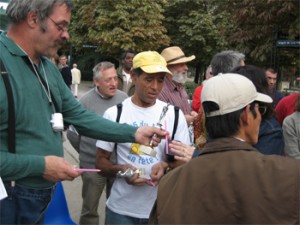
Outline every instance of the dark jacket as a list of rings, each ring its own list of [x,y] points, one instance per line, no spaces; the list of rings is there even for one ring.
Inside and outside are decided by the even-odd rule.
[[[269,119],[267,119],[261,122],[258,139],[258,143],[254,146],[257,150],[264,154],[269,155],[273,154],[280,155],[284,155],[284,145],[283,132],[281,127],[279,123],[274,116]]]
[[[128,91],[124,90],[124,82],[122,72],[122,67],[119,67],[117,71],[118,79],[118,89],[125,92],[125,94],[126,92],[128,96],[132,96],[134,93],[135,89],[135,85],[132,83],[128,84],[131,86],[128,89]]]
[[[188,163],[175,169],[162,178],[159,185],[157,200],[150,217],[150,224],[299,224],[299,214],[300,210],[299,203],[299,193],[300,189],[299,168],[300,163],[295,159],[275,155],[269,156],[263,155],[250,145],[244,142],[231,138],[220,138],[207,143],[199,157],[193,159]]]
[[[65,82],[68,87],[70,87],[70,86],[72,83],[72,76],[70,68],[67,66],[66,66],[62,68],[61,67],[60,71]]]

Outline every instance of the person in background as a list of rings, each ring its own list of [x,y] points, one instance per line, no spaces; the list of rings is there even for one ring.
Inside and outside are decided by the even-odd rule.
[[[286,117],[283,121],[283,133],[285,145],[284,150],[287,156],[293,157],[297,159],[300,159],[300,95],[298,95],[295,105],[296,105],[296,111],[290,115]]]
[[[199,110],[201,106],[201,93],[203,88],[203,84],[210,78],[214,76],[211,73],[211,65],[209,65],[205,73],[205,79],[202,84],[197,87],[194,91],[192,99],[192,110],[199,113]]]
[[[276,119],[273,111],[272,104],[265,104],[266,109],[266,113],[262,116],[262,120],[260,126],[257,144],[253,146],[262,153],[269,155],[273,154],[280,155],[284,155],[284,142],[282,129],[280,125]],[[251,65],[239,66],[230,72],[235,73],[242,75],[246,77],[252,81],[256,88],[257,92],[265,94],[271,96],[270,92],[268,88],[268,83],[265,74],[264,70]]]
[[[273,100],[273,109],[274,109],[280,100],[284,97],[283,94],[276,90],[277,78],[277,71],[273,68],[267,68],[265,72],[265,75],[267,79],[268,83],[268,87],[271,94],[271,96]]]
[[[172,73],[174,75],[168,74],[166,77],[163,88],[158,97],[160,100],[171,104],[179,107],[183,112],[185,116],[186,120],[189,125],[192,124],[197,115],[197,113],[191,110],[189,103],[189,97],[185,89],[184,85],[187,80],[188,65],[187,67],[186,63],[195,59],[194,55],[186,57],[183,51],[177,46],[172,46],[174,47],[169,47],[164,49],[161,54],[167,62],[168,68]]]
[[[100,169],[102,174],[109,177],[113,176],[117,176],[113,184],[110,195],[106,204],[106,224],[148,224],[148,220],[151,208],[156,198],[158,182],[167,168],[185,163],[185,160],[172,162],[167,162],[167,155],[166,142],[162,141],[157,148],[152,149],[132,143],[118,143],[117,146],[112,142],[97,141],[97,149],[96,167]],[[137,54],[133,59],[133,67],[131,73],[132,80],[135,85],[135,91],[133,96],[122,102],[122,112],[120,116],[120,123],[134,124],[135,126],[139,126],[143,124],[155,125],[160,121],[162,128],[168,130],[172,135],[174,127],[175,113],[174,114],[175,107],[156,99],[162,89],[166,73],[171,74],[163,57],[158,53],[154,51],[147,51]],[[181,110],[179,110],[178,124],[173,140],[177,140],[185,144],[190,145],[187,123]],[[117,116],[117,106],[109,108],[105,113],[104,117],[109,119],[115,121]],[[116,163],[112,163],[109,159],[113,152],[117,152],[117,158]],[[126,173],[129,169],[134,173],[127,177],[121,177],[116,174]],[[187,157],[186,152],[181,150],[180,155],[183,159]],[[161,116],[165,107],[167,107],[165,116]]]
[[[218,53],[214,55],[210,63],[210,74],[209,76],[207,72],[207,77],[211,77],[220,74],[224,73],[228,73],[235,68],[239,66],[244,66],[245,64],[245,55],[242,53],[235,51],[230,50],[226,50]],[[202,108],[200,103],[201,97],[201,90],[198,97],[198,91],[203,89],[199,87],[195,93],[193,99],[196,103],[193,103],[195,109],[197,106],[198,101],[199,103],[198,115],[195,120],[194,125],[194,137],[195,141],[194,141],[196,148],[200,151],[204,146],[207,140],[207,135],[205,127],[205,121]]]
[[[236,51],[230,50],[225,50],[214,55],[210,63],[211,67],[211,73],[214,77],[215,76],[222,73],[227,73],[239,66],[244,66],[245,64],[245,55],[242,53]]]
[[[82,96],[79,101],[85,108],[101,116],[104,114],[105,110],[121,102],[128,97],[126,93],[117,89],[118,82],[117,75],[114,64],[105,61],[96,65],[93,69],[93,79],[95,87]],[[81,213],[79,223],[80,225],[88,224],[92,225],[99,224],[98,206],[101,195],[108,181],[109,180],[98,173],[82,173],[81,175],[83,184],[82,187],[82,200],[83,198]],[[79,164],[81,168],[95,168],[96,156],[96,140],[88,137],[73,134],[76,133],[70,129],[67,133],[67,136],[71,144],[76,148],[79,153]],[[106,187],[107,198],[110,191],[111,185],[109,182]]]
[[[135,142],[146,145],[152,140],[154,146],[160,142],[160,138],[165,136],[169,133],[151,126],[136,127],[112,122],[86,110],[73,96],[70,90],[65,84],[57,67],[45,56],[52,56],[63,46],[69,38],[68,27],[70,23],[73,4],[71,0],[11,0],[7,6],[6,13],[10,20],[8,31],[0,34],[0,58],[7,72],[8,82],[11,87],[13,103],[8,97],[3,79],[0,80],[0,175],[3,181],[8,197],[0,201],[0,224],[43,224],[45,212],[53,194],[57,181],[72,180],[82,174],[63,158],[62,131],[64,124],[74,125],[79,134],[93,138],[116,142]],[[14,146],[9,147],[11,133],[15,133]],[[15,126],[9,126],[10,116],[14,116]],[[13,115],[8,107],[11,102],[15,112]]]
[[[207,68],[205,75],[205,79],[202,84],[198,86],[195,90],[193,95],[192,106],[192,110],[198,112],[197,118],[194,121],[194,142],[195,146],[199,149],[203,148],[203,147],[206,142],[206,136],[204,122],[204,117],[201,102],[201,94],[203,87],[204,83],[213,76],[211,73],[211,67],[210,64]]]
[[[282,126],[283,120],[289,115],[296,111],[295,103],[300,93],[295,93],[284,97],[285,98],[281,99],[277,105],[274,110],[275,111],[275,115],[277,119],[281,126]]]
[[[77,98],[78,94],[78,87],[81,81],[81,71],[77,68],[77,64],[73,64],[73,67],[71,71],[72,77],[72,88],[74,97]]]
[[[121,55],[121,65],[118,69],[117,71],[118,75],[118,89],[123,91],[129,95],[130,96],[132,96],[134,92],[134,85],[132,82],[130,75],[130,71],[132,67],[132,63],[133,57],[137,54],[132,50],[131,49],[124,51]]]
[[[265,110],[264,103],[272,104],[272,97],[257,92],[253,83],[247,78],[238,74],[222,74],[209,79],[203,87],[201,99],[205,115],[206,126],[210,139],[199,156],[165,175],[161,180],[158,187],[157,199],[149,219],[149,224],[300,224],[299,213],[300,209],[299,198],[300,185],[299,176],[300,162],[295,159],[274,155],[264,155],[253,147],[257,142],[261,118]]]
[[[59,58],[59,63],[58,67],[60,71],[62,76],[65,83],[69,88],[70,89],[71,89],[72,79],[72,74],[70,69],[67,63],[67,59],[66,55],[61,55]]]
[[[164,82],[164,86],[158,98],[162,101],[169,103],[180,108],[183,112],[185,116],[189,129],[190,141],[194,144],[194,122],[197,117],[197,112],[191,110],[190,102],[189,101],[189,97],[185,89],[184,84],[186,83],[188,74],[188,68],[186,63],[191,61],[195,59],[195,56],[186,57],[183,51],[177,46],[172,46],[174,47],[169,47],[164,49],[161,54],[167,62],[168,68],[172,73],[173,75],[168,74]]]

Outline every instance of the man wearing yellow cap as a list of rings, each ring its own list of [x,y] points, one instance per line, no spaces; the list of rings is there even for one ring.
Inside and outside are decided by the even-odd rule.
[[[109,159],[115,148],[115,143],[100,141],[96,143],[97,148],[96,167],[101,169],[101,173],[105,176],[117,176],[111,190],[111,193],[107,201],[106,214],[106,224],[148,224],[148,219],[157,194],[157,185],[166,168],[172,164],[167,162],[166,147],[166,141],[162,140],[160,144],[155,148],[144,146],[134,143],[118,143],[116,148],[117,158],[117,163],[113,164]],[[137,54],[133,59],[133,68],[131,71],[131,78],[135,86],[135,91],[132,97],[127,98],[122,104],[122,111],[119,122],[133,125],[138,127],[143,125],[158,126],[172,134],[175,117],[174,108],[159,100],[157,98],[162,88],[166,74],[172,74],[167,68],[166,60],[159,54],[153,51],[148,51]],[[190,145],[188,129],[183,113],[179,109],[178,125],[174,135],[174,139],[186,144]],[[115,121],[117,116],[117,106],[109,108],[105,113],[103,117]],[[182,157],[186,156],[183,151]]]

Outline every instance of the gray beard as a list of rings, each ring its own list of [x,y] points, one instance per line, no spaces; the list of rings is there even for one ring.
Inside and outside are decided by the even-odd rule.
[[[172,71],[173,75],[173,76],[172,80],[178,83],[183,84],[187,81],[187,71],[178,72]]]

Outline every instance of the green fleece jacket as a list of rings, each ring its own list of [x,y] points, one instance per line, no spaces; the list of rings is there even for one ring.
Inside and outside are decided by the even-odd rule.
[[[26,54],[10,38],[6,37],[6,33],[2,33],[0,37],[0,57],[4,64],[8,73],[10,83],[12,87],[16,119],[16,154],[9,153],[7,140],[8,120],[8,103],[6,91],[3,80],[0,77],[0,175],[3,181],[15,180],[17,184],[33,188],[44,188],[52,186],[54,184],[43,179],[43,175],[45,168],[45,162],[44,157],[48,155],[54,155],[63,157],[62,135],[61,132],[54,132],[50,123],[51,117],[54,111],[63,113],[64,124],[73,124],[81,135],[87,136],[96,139],[117,142],[133,142],[135,133],[137,128],[124,124],[119,124],[106,120],[94,113],[90,112],[83,108],[79,102],[74,98],[71,92],[64,82],[60,73],[54,64],[47,57],[42,57],[37,68],[44,80],[47,78],[52,95],[56,104],[56,109],[50,104],[46,94],[34,71]]]

